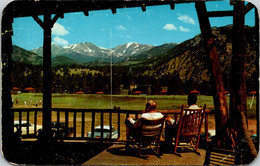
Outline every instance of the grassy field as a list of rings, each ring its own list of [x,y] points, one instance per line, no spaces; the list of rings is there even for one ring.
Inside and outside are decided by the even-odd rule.
[[[182,104],[187,104],[187,95],[133,95],[112,95],[84,94],[52,94],[52,108],[68,108],[103,109],[109,109],[115,107],[113,106],[119,107],[123,110],[145,110],[145,105],[147,100],[151,99],[155,100],[158,104],[158,110],[172,110],[180,109]],[[42,108],[42,94],[32,93],[21,93],[23,94],[14,95],[12,96],[14,104],[13,105],[14,108],[36,108],[36,101],[37,103],[37,108]],[[256,125],[255,121],[256,113],[256,99],[253,100],[252,107],[250,108],[252,97],[248,97],[248,113],[250,120],[250,124],[252,124],[251,130],[256,130]],[[197,104],[201,106],[207,104],[207,109],[214,109],[214,105],[212,96],[199,95]],[[85,126],[86,132],[91,130],[91,113],[85,113]],[[81,127],[81,113],[76,113],[77,121],[77,136],[80,136]],[[125,128],[124,124],[125,116],[121,114],[120,120],[121,128],[121,135],[125,136]],[[209,115],[209,129],[215,129],[215,120],[214,115]],[[107,125],[109,124],[109,114],[105,112],[104,117],[104,124]],[[72,127],[73,125],[73,113],[69,113],[69,126]],[[95,126],[100,125],[100,113],[96,113],[96,119]],[[42,113],[40,112],[37,114],[38,118],[37,123],[42,125]],[[117,127],[117,114],[113,114],[113,126]],[[52,112],[52,120],[56,122],[56,112]],[[65,121],[64,111],[61,115],[61,121]],[[33,116],[33,112],[30,115],[30,121],[34,123]],[[22,116],[23,120],[27,118],[25,112]],[[18,120],[18,113],[15,113],[15,120]],[[229,104],[229,98],[227,95],[227,100]],[[16,99],[18,99],[18,103],[16,103]]]
[[[120,109],[137,110],[143,110],[145,106],[146,101],[150,99],[155,100],[158,104],[158,109],[160,110],[171,109],[175,109],[180,108],[181,105],[187,103],[187,95],[111,95],[83,94],[52,94],[52,108],[76,108],[99,109],[107,109],[115,107],[114,106],[122,108]],[[14,104],[14,108],[25,108],[36,107],[36,101],[37,103],[37,107],[41,107],[42,99],[42,94],[36,93],[21,93],[23,94],[14,95],[12,96]],[[213,101],[211,96],[204,96],[200,95],[202,96],[198,96],[198,105],[208,104],[208,107],[213,107]],[[16,98],[18,99],[18,103],[16,105]]]
[[[54,93],[56,94],[52,94],[52,108],[74,108],[97,109],[109,109],[115,107],[113,106],[119,107],[126,110],[144,110],[147,100],[151,99],[155,100],[158,104],[158,110],[179,109],[183,103],[185,106],[187,103],[187,95],[112,95],[86,94],[58,94]],[[12,95],[13,103],[14,101],[13,108],[31,108],[36,107],[36,102],[38,107],[42,107],[42,93],[21,93],[23,94]],[[211,96],[199,95],[198,98],[197,104],[201,106],[207,104],[207,109],[214,109],[213,97]],[[251,108],[250,107],[252,101],[252,97],[248,97],[247,103],[248,107],[249,116],[255,116],[256,104],[256,98],[254,98]],[[227,102],[229,105],[229,96],[227,96]],[[16,98],[19,101],[16,104]]]

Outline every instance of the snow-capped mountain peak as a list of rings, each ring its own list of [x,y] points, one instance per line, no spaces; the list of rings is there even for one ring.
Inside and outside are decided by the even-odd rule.
[[[89,42],[81,42],[83,43],[72,44],[65,46],[62,47],[56,44],[52,46],[52,57],[61,56],[65,56],[77,61],[83,62],[87,62],[94,59],[95,60],[103,60],[110,59],[110,56],[114,56],[113,61],[120,61],[126,58],[127,57],[132,57],[136,56],[145,51],[149,50],[154,47],[153,46],[141,44],[134,42],[127,43],[116,47],[112,49],[105,48],[99,47]],[[31,51],[34,52],[41,56],[42,56],[42,47],[35,49]]]

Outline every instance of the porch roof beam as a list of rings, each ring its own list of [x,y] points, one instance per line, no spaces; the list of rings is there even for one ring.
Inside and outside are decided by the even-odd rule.
[[[78,2],[70,1],[50,1],[47,3],[42,1],[38,2],[24,1],[13,1],[6,7],[6,11],[11,10],[7,13],[12,13],[13,18],[14,17],[23,17],[32,16],[32,12],[35,15],[43,15],[47,13],[52,14],[56,14],[57,12],[58,11],[62,13],[79,12],[83,12],[87,10],[88,11],[101,10],[105,10],[113,8],[117,9],[118,8],[124,8],[139,7],[148,6],[165,5],[169,5],[174,3],[178,3],[179,2],[171,1],[104,1],[76,1]]]
[[[209,11],[211,12],[207,12],[208,17],[218,17],[233,16],[234,14],[234,12],[232,11]]]

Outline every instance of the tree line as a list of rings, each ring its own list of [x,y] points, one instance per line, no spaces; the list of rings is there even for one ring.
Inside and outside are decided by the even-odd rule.
[[[201,94],[210,95],[211,93],[211,86],[210,82],[202,80],[198,80],[192,77],[183,80],[180,76],[178,72],[162,74],[160,75],[155,73],[150,75],[144,74],[145,68],[138,67],[134,68],[127,66],[112,66],[112,78],[111,75],[111,71],[110,66],[89,66],[67,65],[52,66],[52,93],[67,93],[72,94],[81,91],[87,94],[94,94],[98,92],[102,92],[106,94],[111,94],[111,83],[112,85],[112,94],[121,94],[125,92],[128,94],[132,94],[136,91],[142,91],[144,94],[155,95],[161,94],[161,92],[165,86],[167,90],[166,94],[170,95],[175,94],[186,94],[195,89],[200,91]],[[35,87],[37,92],[42,92],[43,86],[43,74],[41,65],[34,65],[17,62],[13,62],[12,80],[13,87],[18,87],[22,92],[27,87]],[[254,82],[248,80],[249,90],[253,90],[256,86]],[[224,76],[226,82],[228,82],[229,76]],[[130,85],[135,85],[133,90],[131,92]],[[73,69],[78,72],[71,72],[71,69]],[[89,69],[86,71],[82,69]]]

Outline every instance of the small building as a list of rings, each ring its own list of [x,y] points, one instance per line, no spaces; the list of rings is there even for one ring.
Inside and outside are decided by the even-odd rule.
[[[134,95],[139,95],[144,93],[141,91],[136,91],[135,90]]]
[[[161,91],[160,92],[161,95],[166,95],[167,93],[167,91],[165,90],[163,90]]]
[[[193,90],[188,93],[193,94],[198,94],[196,95],[200,94],[200,92],[196,90]]]
[[[84,92],[83,91],[80,91],[76,92],[76,94],[84,94]]]
[[[17,94],[19,90],[19,88],[15,87],[13,87],[12,91],[11,89],[11,94]]]
[[[24,89],[25,92],[30,93],[36,93],[36,88],[28,87]]]

